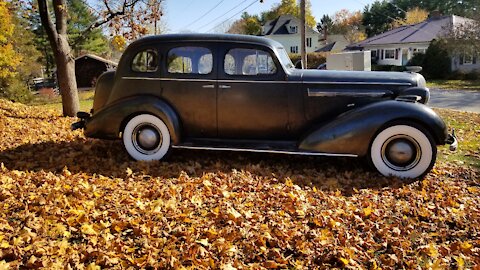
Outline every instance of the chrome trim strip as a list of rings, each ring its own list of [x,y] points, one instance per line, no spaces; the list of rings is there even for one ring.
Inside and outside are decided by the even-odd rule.
[[[145,80],[164,81],[184,81],[191,82],[189,81],[202,82],[208,82],[206,83],[213,82],[217,82],[217,80],[205,79],[184,79],[166,78],[148,77],[122,77],[122,79],[133,80]]]
[[[334,85],[340,84],[344,84],[363,85],[390,85],[405,86],[409,86],[413,85],[411,83],[393,82],[358,82],[338,81],[327,81],[329,82],[323,81],[305,81],[302,83],[307,84],[336,84]]]
[[[321,156],[344,157],[358,157],[358,155],[350,154],[341,154],[313,152],[306,152],[284,151],[269,150],[251,149],[237,148],[215,147],[206,147],[188,146],[176,145],[172,145],[172,148],[181,149],[203,150],[224,151],[248,152],[261,153],[270,153],[283,154],[294,155],[317,156]]]
[[[203,85],[202,88],[215,88],[215,85],[213,84],[209,84],[207,85]]]
[[[336,96],[345,97],[381,97],[383,96],[388,93],[384,91],[352,91],[325,91],[325,89],[314,89],[308,88],[308,96],[311,97],[338,97]]]
[[[346,85],[350,84],[353,85],[388,85],[407,86],[411,86],[411,83],[393,82],[359,82],[337,81],[282,81],[260,80],[223,80],[201,79],[187,79],[165,78],[141,77],[122,77],[122,79],[137,80],[147,80],[170,81],[184,81],[207,82],[232,83],[263,83],[278,84],[282,83],[291,84],[296,84],[300,83],[305,84],[323,84]]]

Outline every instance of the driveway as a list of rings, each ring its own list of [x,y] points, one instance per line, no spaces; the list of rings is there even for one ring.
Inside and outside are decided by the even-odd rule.
[[[430,92],[431,96],[430,100],[428,104],[431,107],[443,108],[459,110],[480,113],[480,91],[449,90],[431,89]]]

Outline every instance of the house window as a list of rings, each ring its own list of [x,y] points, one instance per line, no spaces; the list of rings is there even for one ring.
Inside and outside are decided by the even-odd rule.
[[[377,50],[372,50],[371,53],[371,58],[376,59],[377,57]]]
[[[298,26],[290,26],[290,32],[293,33],[297,33],[298,31]]]
[[[387,59],[395,59],[395,49],[386,49],[385,51],[384,58]]]
[[[415,48],[414,50],[413,48],[413,53],[416,54],[425,54],[426,50],[427,49],[421,48]]]
[[[291,46],[290,48],[290,52],[292,53],[296,53],[294,54],[298,53],[298,46]]]
[[[474,61],[474,55],[471,50],[468,50],[464,52],[461,58],[460,64],[466,65],[470,65],[475,64],[476,61]]]
[[[307,47],[312,47],[312,38],[308,38],[306,39]]]

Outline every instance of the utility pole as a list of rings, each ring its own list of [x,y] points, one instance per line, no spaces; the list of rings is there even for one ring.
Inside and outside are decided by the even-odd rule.
[[[301,0],[300,2],[301,20],[301,55],[302,67],[306,69],[307,67],[307,63],[306,44],[306,16],[305,11],[306,7],[305,0]]]

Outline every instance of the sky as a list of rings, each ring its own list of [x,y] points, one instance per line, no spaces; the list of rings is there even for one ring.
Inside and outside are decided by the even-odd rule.
[[[264,0],[262,4],[257,0],[171,0],[167,0],[164,12],[164,22],[169,33],[174,33],[190,31],[193,32],[211,32],[224,27],[240,17],[243,12],[243,10],[251,14],[259,14],[263,11],[269,10],[272,6],[281,2],[281,0]],[[337,11],[343,9],[347,9],[351,11],[363,10],[364,6],[372,3],[376,0],[311,0],[313,14],[318,22],[324,14],[332,15]]]

